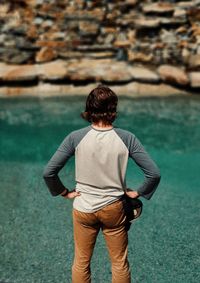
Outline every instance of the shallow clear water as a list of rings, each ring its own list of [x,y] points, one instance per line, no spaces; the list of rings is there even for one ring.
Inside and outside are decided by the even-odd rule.
[[[71,131],[89,125],[80,118],[80,113],[84,108],[85,97],[71,97],[63,98],[59,97],[45,99],[31,98],[13,98],[0,100],[0,137],[1,207],[1,249],[0,282],[17,283],[51,283],[71,282],[71,266],[73,258],[73,236],[71,214],[72,202],[52,197],[45,186],[42,177],[42,169],[66,135]],[[150,201],[144,200],[144,208],[143,215],[131,228],[129,235],[129,259],[132,272],[133,282],[141,283],[187,283],[200,282],[200,257],[199,253],[200,245],[200,176],[200,97],[150,98],[136,99],[119,97],[118,118],[113,125],[132,131],[141,141],[161,169],[162,179],[158,190]],[[107,283],[111,281],[110,265],[108,256],[102,236],[99,235],[92,261],[93,283]],[[130,159],[127,174],[127,184],[133,188],[139,185],[143,178],[142,174]],[[74,178],[74,158],[71,158],[60,174],[64,183],[71,188],[75,185]]]

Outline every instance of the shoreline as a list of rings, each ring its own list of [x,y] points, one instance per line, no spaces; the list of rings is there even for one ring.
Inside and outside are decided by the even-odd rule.
[[[14,87],[6,86],[0,86],[0,98],[19,97],[42,97],[71,96],[87,96],[91,90],[97,86],[100,82],[96,83],[91,83],[89,84],[76,86],[72,84],[59,84],[41,83],[35,86],[12,86]],[[141,97],[154,97],[179,96],[195,96],[199,94],[190,90],[181,89],[171,85],[162,83],[158,84],[154,84],[135,82],[131,82],[123,85],[110,84],[106,86],[110,87],[118,96]]]
[[[153,66],[146,66],[139,64],[135,65],[131,65],[126,62],[119,61],[111,59],[88,59],[84,58],[80,60],[56,60],[48,63],[38,64],[11,65],[0,62],[0,97],[19,96],[40,96],[71,95],[86,95],[101,82],[114,90],[118,95],[139,96],[155,96],[200,94],[200,71],[187,72],[184,68],[170,65],[161,65],[155,69]]]
[[[144,3],[135,0],[119,1],[71,1],[64,0],[60,2],[43,0],[38,1],[20,0],[16,1],[4,1],[0,5],[0,18],[1,22],[0,33],[0,96],[45,96],[66,95],[86,95],[99,83],[104,83],[113,88],[119,95],[138,96],[161,96],[181,94],[200,94],[200,1],[172,1],[158,2],[150,0]]]

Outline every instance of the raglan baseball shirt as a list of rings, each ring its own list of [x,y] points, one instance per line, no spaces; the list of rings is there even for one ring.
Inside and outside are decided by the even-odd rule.
[[[144,174],[144,180],[139,188],[134,188],[143,198],[150,199],[158,186],[160,179],[160,173],[158,168],[135,135],[129,131],[117,127],[113,127],[109,129],[97,129],[91,125],[74,131],[67,135],[44,169],[43,176],[47,186],[53,196],[60,194],[64,191],[65,187],[59,177],[58,174],[71,156],[75,155],[75,171],[76,191],[79,191],[81,195],[74,198],[73,207],[80,211],[89,213],[94,212],[115,201],[122,197],[126,188],[126,170],[129,157],[140,167]]]

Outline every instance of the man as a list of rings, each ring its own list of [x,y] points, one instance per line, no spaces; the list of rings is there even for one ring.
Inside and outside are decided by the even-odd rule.
[[[50,160],[45,168],[43,176],[50,191],[53,196],[60,195],[67,199],[73,198],[73,220],[75,252],[74,261],[72,269],[72,283],[87,283],[91,282],[90,262],[98,233],[101,229],[106,242],[112,265],[112,283],[127,283],[131,282],[131,278],[127,254],[128,246],[127,218],[124,207],[125,195],[131,198],[135,199],[141,196],[149,200],[154,193],[160,181],[160,173],[158,168],[135,135],[129,131],[116,127],[112,126],[117,114],[117,109],[118,97],[110,88],[101,85],[91,91],[87,98],[85,111],[81,113],[82,118],[86,119],[91,125],[72,132],[66,137]],[[144,173],[145,178],[143,183],[135,190],[127,189],[125,177],[128,160],[128,158],[132,158]],[[58,172],[63,168],[69,158],[75,154],[76,189],[70,192],[63,184],[58,176]]]

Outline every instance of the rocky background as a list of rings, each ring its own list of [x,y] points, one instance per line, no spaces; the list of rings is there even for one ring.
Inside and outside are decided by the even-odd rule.
[[[144,1],[130,0],[121,1],[45,0],[1,0],[0,5],[0,95],[25,94],[37,94],[46,95],[54,93],[61,94],[87,94],[90,89],[98,83],[105,83],[112,86],[119,94],[151,94],[198,93],[200,89],[200,0],[188,1],[158,1],[148,0]]]

